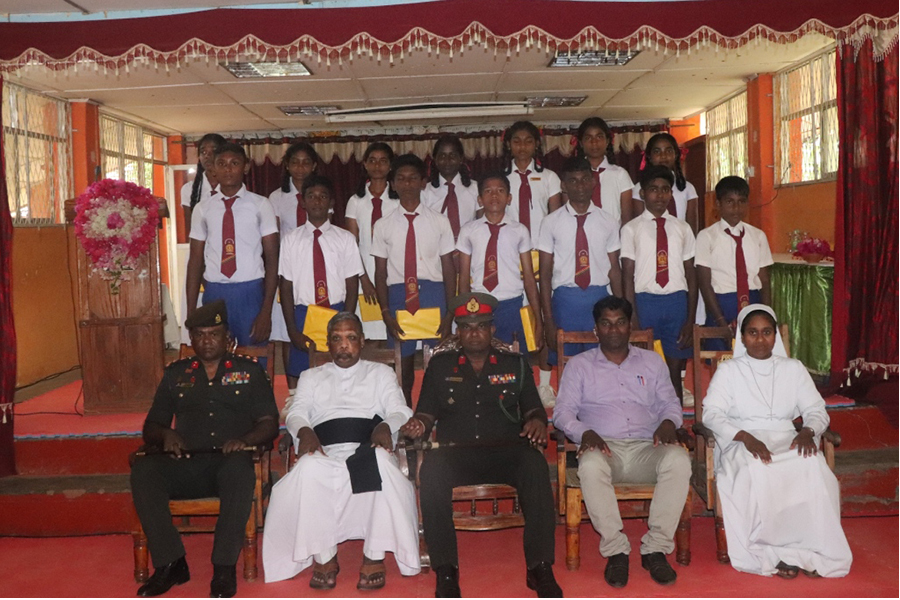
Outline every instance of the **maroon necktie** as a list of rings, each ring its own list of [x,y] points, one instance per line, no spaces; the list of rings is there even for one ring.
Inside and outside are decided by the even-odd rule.
[[[749,305],[749,284],[746,263],[742,243],[745,232],[745,229],[738,236],[732,233],[726,228],[726,232],[736,243],[735,254],[736,287],[737,291],[737,307],[739,311]]]
[[[296,226],[299,227],[305,224],[307,220],[307,215],[306,211],[303,207],[302,199],[303,197],[301,193],[297,193],[296,196],[297,200],[296,217]]]
[[[604,172],[605,168],[600,167],[596,171],[592,171],[595,183],[592,193],[592,200],[593,204],[599,208],[602,208],[601,187],[600,174]]]
[[[574,279],[576,284],[582,289],[587,289],[591,281],[589,251],[588,243],[586,233],[584,229],[584,224],[588,214],[587,213],[580,215],[575,215],[577,220],[577,227],[575,244],[576,256],[576,266]]]
[[[458,200],[455,191],[455,185],[451,182],[447,182],[447,193],[440,213],[446,214],[449,219],[455,241],[458,237],[460,229],[460,221]]]
[[[490,236],[486,250],[483,280],[483,284],[486,289],[490,291],[494,290],[498,283],[498,260],[497,251],[498,239],[500,228],[505,224],[493,224],[488,222],[487,224],[490,230]]]
[[[323,252],[319,242],[322,232],[320,229],[315,229],[313,243],[313,271],[315,283],[315,303],[320,306],[330,307],[327,283],[326,266]]]
[[[667,235],[665,229],[665,218],[661,217],[652,219],[656,222],[656,240],[657,244],[656,251],[656,282],[660,287],[665,288],[669,281],[669,268],[668,245]]]
[[[406,214],[409,224],[406,238],[404,268],[405,304],[407,311],[411,314],[415,314],[419,308],[419,298],[417,272],[416,243],[416,237],[413,222],[417,215],[415,214]]]
[[[375,224],[378,220],[382,218],[382,200],[380,196],[373,195],[372,198],[371,230],[371,236],[374,237],[374,228]]]
[[[220,269],[222,274],[229,278],[233,276],[236,271],[236,256],[235,225],[232,207],[237,198],[236,196],[230,198],[224,199],[225,211],[223,218],[222,229],[222,240],[221,263]]]
[[[521,183],[518,194],[519,222],[525,226],[530,231],[530,214],[532,197],[532,193],[529,182],[528,175],[532,172],[526,169],[525,173],[516,171],[520,177]]]

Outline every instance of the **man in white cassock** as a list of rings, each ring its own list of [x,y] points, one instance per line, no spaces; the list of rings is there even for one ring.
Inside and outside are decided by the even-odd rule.
[[[703,403],[703,424],[716,435],[715,464],[717,488],[722,505],[730,562],[739,571],[791,579],[801,572],[812,577],[841,577],[848,574],[852,561],[852,554],[841,526],[838,482],[817,450],[818,440],[830,423],[824,402],[802,362],[787,357],[778,335],[775,312],[767,306],[756,304],[744,308],[738,316],[738,330],[733,359],[723,362],[717,369]],[[798,432],[792,422],[802,416],[803,426]]]
[[[262,552],[266,583],[288,579],[312,565],[311,588],[334,589],[338,572],[337,544],[349,539],[364,539],[364,557],[357,589],[378,589],[385,585],[384,553],[392,552],[402,575],[411,576],[420,572],[417,511],[413,485],[401,471],[393,451],[397,431],[412,417],[393,370],[385,365],[359,359],[364,343],[361,320],[351,312],[340,312],[328,324],[328,346],[334,362],[301,373],[294,400],[285,413],[286,427],[295,440],[298,459],[292,470],[273,487],[265,525]]]

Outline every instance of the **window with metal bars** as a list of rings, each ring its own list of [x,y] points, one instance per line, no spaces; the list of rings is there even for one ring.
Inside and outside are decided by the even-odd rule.
[[[124,180],[154,190],[154,167],[162,168],[167,162],[166,141],[164,136],[138,125],[107,114],[101,114],[100,122],[101,169],[105,178]]]
[[[746,178],[747,164],[747,93],[743,92],[706,111],[707,139],[707,189],[712,190],[722,177],[735,175]]]
[[[62,223],[62,203],[72,195],[72,171],[70,151],[71,121],[69,103],[42,94],[24,87],[4,82],[2,89],[2,116],[4,157],[9,209],[15,226],[42,226]]]
[[[836,52],[832,49],[801,64],[776,74],[774,85],[774,103],[776,135],[778,142],[776,182],[782,185],[832,179],[836,177],[838,165],[838,126],[836,92]]]

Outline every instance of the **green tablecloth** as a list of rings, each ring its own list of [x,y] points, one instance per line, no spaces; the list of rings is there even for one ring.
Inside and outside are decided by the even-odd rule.
[[[771,269],[773,307],[780,321],[789,324],[791,356],[801,361],[813,373],[821,375],[830,373],[831,359],[832,310],[834,271],[833,266],[824,266],[794,261],[790,263],[776,262]]]

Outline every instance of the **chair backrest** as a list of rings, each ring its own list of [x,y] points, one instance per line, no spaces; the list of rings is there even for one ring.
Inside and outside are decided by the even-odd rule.
[[[557,335],[558,371],[557,377],[559,382],[561,380],[564,368],[568,360],[572,358],[572,355],[566,355],[564,351],[566,344],[585,344],[590,343],[594,344],[598,343],[598,339],[596,335],[593,331],[565,331],[558,328]],[[632,330],[628,341],[633,345],[652,350],[654,341],[652,329],[645,329],[641,330]]]
[[[695,324],[693,338],[693,373],[695,422],[702,423],[702,405],[706,392],[706,388],[703,384],[703,363],[708,360],[710,364],[710,378],[714,375],[717,368],[720,363],[733,357],[733,350],[703,350],[703,340],[723,340],[728,347],[732,347],[733,335],[729,327],[708,327]],[[790,339],[788,323],[781,323],[779,329],[787,356],[790,356]]]
[[[394,349],[383,347],[376,347],[374,341],[364,348],[361,356],[363,359],[388,365],[394,368],[397,379],[399,385],[402,385],[400,344],[395,344]],[[322,351],[317,348],[314,342],[311,342],[309,351],[310,357],[310,368],[321,366],[333,360],[328,350]]]
[[[275,342],[270,342],[264,346],[236,346],[229,350],[236,354],[256,358],[266,358],[266,370],[270,380],[274,386],[275,370]],[[187,344],[181,344],[179,352],[179,359],[195,356],[192,346]]]

